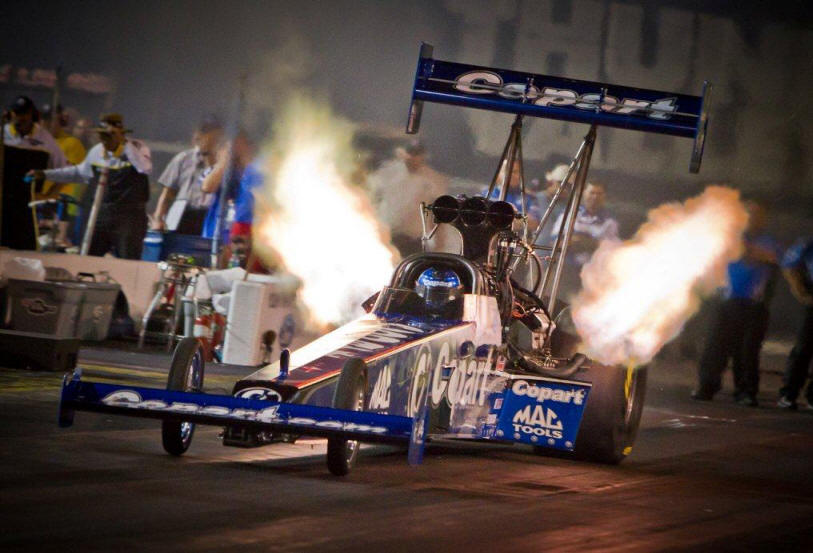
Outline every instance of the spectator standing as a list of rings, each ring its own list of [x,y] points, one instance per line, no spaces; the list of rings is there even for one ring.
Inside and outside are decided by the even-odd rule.
[[[49,130],[64,154],[68,164],[77,165],[83,161],[87,152],[81,141],[66,131],[68,123],[67,114],[60,104],[55,111],[49,105],[43,109],[43,123]],[[63,192],[78,202],[84,191],[85,187],[84,183],[62,183],[61,185],[45,191],[45,195],[52,196]],[[76,205],[68,205],[67,212],[69,219],[60,222],[59,240],[63,242],[67,239],[69,220],[75,220],[79,214]],[[78,225],[71,239],[75,244],[81,241],[80,229],[82,225]]]
[[[200,235],[208,211],[214,200],[214,194],[203,192],[202,187],[204,171],[214,166],[219,143],[222,138],[222,127],[214,118],[201,123],[193,136],[194,147],[179,153],[169,162],[158,181],[163,187],[152,220],[152,229],[176,231],[183,234]],[[167,212],[172,213],[171,221],[167,222]]]
[[[538,180],[535,184],[532,182],[526,183],[525,196],[525,213],[529,221],[529,229],[535,228],[543,212],[540,209],[537,197],[540,190],[538,190]],[[515,162],[512,167],[506,197],[506,201],[510,203],[514,206],[518,213],[522,213],[522,202],[519,184],[521,176],[520,164]],[[488,199],[493,201],[499,199],[501,190],[496,187]],[[482,196],[488,195],[488,188],[482,189]]]
[[[795,344],[787,360],[778,406],[784,409],[793,410],[797,409],[797,399],[806,381],[810,376],[811,359],[813,359],[813,239],[809,238],[797,242],[786,253],[782,260],[782,269],[794,295],[802,304],[805,310],[804,319]],[[813,409],[813,382],[808,382],[806,393],[808,408]]]
[[[2,229],[0,233],[3,245],[15,249],[36,250],[38,246],[36,211],[28,207],[29,202],[35,199],[35,192],[41,189],[41,182],[33,183],[24,182],[25,173],[33,167],[40,169],[58,167],[63,167],[66,163],[65,157],[53,137],[39,121],[39,113],[31,99],[26,96],[18,96],[9,107],[10,122],[2,127],[4,149],[2,198],[0,204],[2,211]]]
[[[11,122],[4,125],[4,145],[26,149],[46,151],[49,155],[48,168],[57,168],[64,167],[67,163],[65,156],[54,138],[43,125],[37,122],[39,115],[32,100],[26,96],[18,96],[10,107],[11,117]]]
[[[230,164],[225,198],[228,205],[225,208],[225,219],[221,228],[221,244],[228,244],[230,226],[234,221],[234,203],[240,191],[240,184],[243,173],[251,162],[255,152],[255,147],[253,143],[244,132],[239,132],[231,144],[221,147],[217,156],[217,161],[211,169],[204,172],[201,188],[203,192],[214,195],[213,200],[207,212],[203,227],[202,236],[209,238],[214,237],[218,217],[220,213],[220,189]]]
[[[606,187],[600,182],[588,182],[584,190],[582,203],[578,209],[568,251],[568,255],[579,269],[587,262],[601,240],[618,240],[618,224],[605,207],[606,199]],[[555,221],[552,231],[552,238],[556,240],[564,215],[562,211]]]
[[[247,166],[240,179],[239,188],[234,201],[234,216],[230,227],[229,240],[230,259],[229,264],[239,264],[251,272],[264,272],[264,268],[258,259],[249,260],[252,249],[252,232],[254,213],[255,195],[257,191],[265,182],[265,174],[263,170],[265,159],[261,156]]]
[[[92,121],[86,118],[78,118],[75,123],[72,129],[72,133],[83,145],[86,150],[90,150],[98,141],[93,130],[93,125]]]
[[[402,257],[421,251],[422,228],[419,207],[421,202],[431,203],[437,197],[445,193],[448,182],[446,177],[428,166],[426,148],[419,142],[415,141],[402,148],[397,148],[395,158],[385,163],[368,177],[368,183],[371,199],[380,220],[390,227],[392,244],[398,249]]]
[[[602,240],[619,240],[617,221],[605,207],[606,199],[606,188],[601,182],[587,182],[582,197],[582,202],[577,211],[576,217],[560,282],[560,296],[566,297],[575,295],[581,289],[580,273],[583,266],[589,259]],[[553,224],[550,240],[555,241],[558,236],[565,213],[563,209]]]
[[[542,188],[542,192],[537,195],[537,202],[539,206],[540,218],[544,213],[555,195],[560,183],[565,179],[569,167],[565,164],[559,164],[550,171],[545,173],[545,181],[544,185],[536,185],[532,187],[535,189]],[[551,246],[555,238],[554,230],[554,225],[557,220],[561,221],[560,216],[564,212],[567,197],[564,191],[560,196],[559,200],[553,210],[545,226],[537,239],[536,244],[542,246]],[[534,183],[535,179],[530,182]]]
[[[92,185],[87,192],[94,191],[103,171],[107,172],[107,183],[89,251],[90,255],[102,256],[113,250],[120,258],[139,260],[147,227],[146,204],[149,198],[149,175],[152,165],[149,149],[141,141],[124,137],[131,130],[125,128],[122,116],[115,112],[103,116],[95,129],[101,141],[91,149],[83,162],[75,166],[44,171],[31,171],[37,177],[43,177],[56,182],[82,182]]]
[[[58,105],[55,111],[48,104],[43,110],[43,124],[54,138],[57,144],[64,155],[68,164],[76,165],[82,162],[86,155],[87,151],[81,141],[66,130],[67,124],[67,118],[62,106]]]
[[[706,345],[699,364],[699,384],[692,397],[698,400],[711,400],[716,392],[720,391],[722,373],[731,357],[735,388],[734,397],[737,403],[752,407],[758,406],[757,396],[759,383],[759,358],[769,319],[769,304],[772,297],[778,270],[779,247],[777,242],[765,232],[765,212],[758,203],[752,201],[745,203],[749,214],[749,222],[744,238],[745,251],[741,259],[728,265],[728,286],[708,334]]]

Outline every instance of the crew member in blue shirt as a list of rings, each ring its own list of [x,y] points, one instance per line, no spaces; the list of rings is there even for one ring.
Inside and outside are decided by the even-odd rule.
[[[221,228],[221,244],[227,244],[229,240],[229,233],[231,225],[234,221],[234,205],[240,192],[243,173],[251,162],[255,153],[255,146],[245,133],[239,132],[231,145],[227,145],[220,150],[217,163],[204,174],[200,189],[205,193],[214,194],[214,198],[205,217],[201,235],[206,238],[210,238],[214,236],[217,220],[221,213],[219,189],[226,173],[227,165],[232,164],[229,173],[229,180],[226,184],[226,200],[231,206],[224,207],[224,215],[226,219]]]
[[[528,218],[529,222],[529,228],[534,230],[542,214],[536,195],[539,191],[536,187],[539,183],[526,182],[526,187],[524,196],[525,202],[525,208],[524,212]],[[522,213],[522,196],[520,192],[519,184],[521,176],[521,169],[520,164],[515,162],[512,167],[506,200],[514,206],[518,213]],[[501,189],[496,186],[489,198],[491,200],[498,200]],[[482,192],[482,196],[486,196],[488,190],[486,187]]]
[[[782,260],[782,269],[794,295],[805,307],[804,319],[796,342],[787,360],[778,406],[783,409],[794,410],[798,407],[796,401],[805,382],[810,376],[809,372],[813,355],[813,238],[807,238],[797,242],[788,250]],[[809,382],[806,389],[808,408],[813,409],[813,382]]]
[[[601,242],[606,240],[613,241],[619,240],[619,226],[617,221],[605,206],[607,193],[604,183],[593,181],[587,183],[583,192],[582,203],[577,210],[575,220],[561,279],[559,291],[560,297],[569,299],[576,295],[581,288],[581,271]],[[550,239],[555,241],[559,234],[563,219],[566,214],[563,210],[554,222]]]
[[[736,403],[756,408],[759,382],[759,358],[769,319],[769,305],[777,279],[780,250],[777,242],[764,232],[766,219],[764,210],[757,202],[750,201],[745,204],[749,214],[749,223],[744,238],[745,251],[742,258],[728,265],[728,285],[709,333],[699,367],[699,384],[692,397],[698,400],[711,400],[716,392],[720,391],[722,374],[731,357],[735,389],[734,396]]]

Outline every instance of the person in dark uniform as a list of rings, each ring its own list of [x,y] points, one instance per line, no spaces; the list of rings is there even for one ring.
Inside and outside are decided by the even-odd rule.
[[[736,403],[756,408],[759,382],[759,358],[769,319],[769,304],[772,297],[778,271],[779,246],[775,240],[764,233],[765,215],[761,206],[755,202],[746,202],[749,215],[749,225],[744,236],[745,250],[742,258],[728,265],[728,286],[709,333],[699,367],[699,385],[692,395],[695,400],[711,400],[721,387],[721,377],[730,357],[732,360]]]
[[[36,184],[23,181],[27,171],[32,168],[49,168],[62,167],[66,165],[65,157],[59,146],[46,127],[39,122],[39,113],[31,99],[26,96],[18,96],[10,106],[7,114],[11,120],[2,126],[2,186],[0,186],[0,245],[14,249],[37,250],[37,228],[35,212],[27,205],[36,198]]]
[[[789,249],[782,260],[782,269],[794,295],[805,307],[804,319],[795,344],[788,358],[783,379],[783,386],[780,390],[780,398],[777,404],[781,408],[791,410],[797,409],[797,398],[810,375],[811,359],[813,359],[813,238],[798,241]],[[806,389],[807,408],[813,409],[813,382],[809,382]]]
[[[146,204],[149,198],[149,175],[152,169],[150,150],[139,140],[126,138],[125,134],[132,131],[125,128],[122,116],[114,112],[103,116],[99,124],[95,129],[101,141],[89,151],[84,161],[78,165],[44,171],[34,170],[30,172],[35,178],[43,178],[55,182],[83,182],[90,185],[87,192],[93,195],[101,179],[104,184],[105,190],[89,250],[90,255],[102,256],[111,251],[123,259],[140,259],[143,241],[147,228]],[[106,173],[106,183],[100,178]]]

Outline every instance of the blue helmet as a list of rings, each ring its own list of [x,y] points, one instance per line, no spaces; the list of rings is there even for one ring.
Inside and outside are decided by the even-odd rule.
[[[446,269],[441,269],[429,268],[422,272],[416,282],[415,289],[418,295],[424,299],[428,307],[435,309],[441,308],[445,306],[450,302],[460,298],[463,294],[463,286],[459,277],[454,271]]]

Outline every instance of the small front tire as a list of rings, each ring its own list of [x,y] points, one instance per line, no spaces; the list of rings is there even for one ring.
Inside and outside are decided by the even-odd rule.
[[[367,375],[367,367],[363,360],[358,358],[348,360],[345,364],[339,377],[333,399],[333,408],[360,411],[364,410],[366,403],[365,399]],[[337,476],[347,475],[355,464],[360,446],[360,442],[337,437],[328,438],[327,457],[327,465],[330,472]]]
[[[204,369],[204,358],[200,342],[194,337],[186,337],[181,340],[174,352],[168,376],[167,390],[176,391],[199,392],[203,389]],[[165,451],[170,454],[176,456],[183,455],[191,444],[196,424],[184,421],[165,420],[162,423],[162,444]]]

